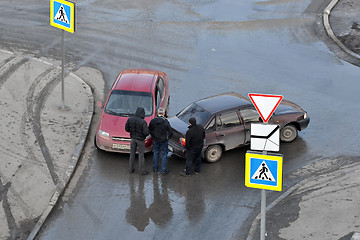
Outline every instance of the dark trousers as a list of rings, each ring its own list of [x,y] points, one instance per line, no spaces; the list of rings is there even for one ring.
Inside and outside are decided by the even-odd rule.
[[[130,149],[129,167],[129,171],[132,172],[134,168],[136,150],[138,151],[139,169],[140,173],[145,172],[145,160],[144,156],[145,146],[145,142],[146,141],[142,140],[131,139],[131,143],[130,145],[131,151]]]
[[[193,148],[187,150],[186,155],[186,169],[185,167],[186,174],[191,174],[192,165],[194,164],[194,171],[196,172],[200,172],[201,168],[201,157],[202,145],[201,147]]]

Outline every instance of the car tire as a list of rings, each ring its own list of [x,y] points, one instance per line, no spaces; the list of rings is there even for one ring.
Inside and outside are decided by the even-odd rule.
[[[96,141],[96,136],[94,136],[94,147],[95,145],[96,149],[101,150],[103,150],[99,148]]]
[[[298,136],[298,132],[295,126],[291,124],[284,126],[281,130],[281,132],[280,137],[281,141],[286,142],[291,142]]]
[[[212,145],[208,147],[205,152],[205,161],[213,163],[219,161],[222,155],[223,150],[221,146],[219,145]]]

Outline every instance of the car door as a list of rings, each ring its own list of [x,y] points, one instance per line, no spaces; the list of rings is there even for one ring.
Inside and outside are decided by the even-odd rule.
[[[212,145],[218,144],[218,142],[216,134],[216,116],[210,120],[208,125],[205,128],[205,142],[204,147],[206,150],[207,146]]]
[[[251,133],[251,123],[262,123],[261,118],[258,113],[256,109],[252,108],[248,108],[244,109],[241,109],[240,111],[240,115],[245,128],[245,143],[250,143]]]
[[[229,150],[240,146],[244,144],[246,139],[246,134],[245,129],[239,117],[237,110],[232,110],[217,115],[216,124],[216,135],[218,142],[224,145],[225,150]]]

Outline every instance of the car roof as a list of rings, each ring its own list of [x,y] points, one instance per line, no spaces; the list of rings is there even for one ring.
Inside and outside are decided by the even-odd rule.
[[[238,107],[243,107],[252,106],[252,105],[249,100],[239,94],[232,92],[228,92],[230,93],[225,93],[213,96],[196,101],[195,103],[206,110],[212,114],[223,110],[230,109]]]
[[[145,92],[151,92],[154,87],[154,83],[158,76],[160,72],[154,70],[148,69],[127,69],[129,70],[125,70],[121,71],[115,83],[114,84],[113,89],[120,90],[134,91]]]

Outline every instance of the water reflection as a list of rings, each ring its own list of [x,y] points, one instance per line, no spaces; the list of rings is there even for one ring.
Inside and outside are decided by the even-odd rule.
[[[164,226],[170,221],[173,216],[173,210],[170,203],[168,195],[168,188],[166,179],[162,179],[157,176],[159,175],[155,175],[153,179],[153,192],[154,190],[153,202],[149,207],[149,215],[153,222],[158,226]],[[161,181],[161,190],[160,192],[159,184],[159,180]]]
[[[205,209],[205,203],[203,193],[199,181],[195,181],[190,188],[190,185],[187,189],[185,197],[187,199],[185,200],[186,206],[186,210],[188,218],[191,221],[199,221],[202,217],[204,215]]]
[[[137,228],[138,231],[144,231],[146,227],[149,223],[149,218],[145,199],[144,188],[144,179],[137,176],[131,175],[130,176],[129,182],[130,192],[130,205],[126,212],[126,220],[132,225]],[[135,178],[138,179],[138,187],[136,192],[136,190],[134,180]]]
[[[169,223],[173,216],[173,210],[171,206],[168,194],[168,190],[167,181],[163,181],[156,173],[153,177],[153,202],[147,207],[145,196],[144,189],[145,178],[134,175],[130,175],[129,179],[130,195],[130,205],[126,212],[126,220],[132,225],[139,231],[143,232],[150,222],[150,218],[154,222],[156,226],[160,227],[164,227],[168,223]],[[138,186],[136,187],[135,179],[137,180]]]

